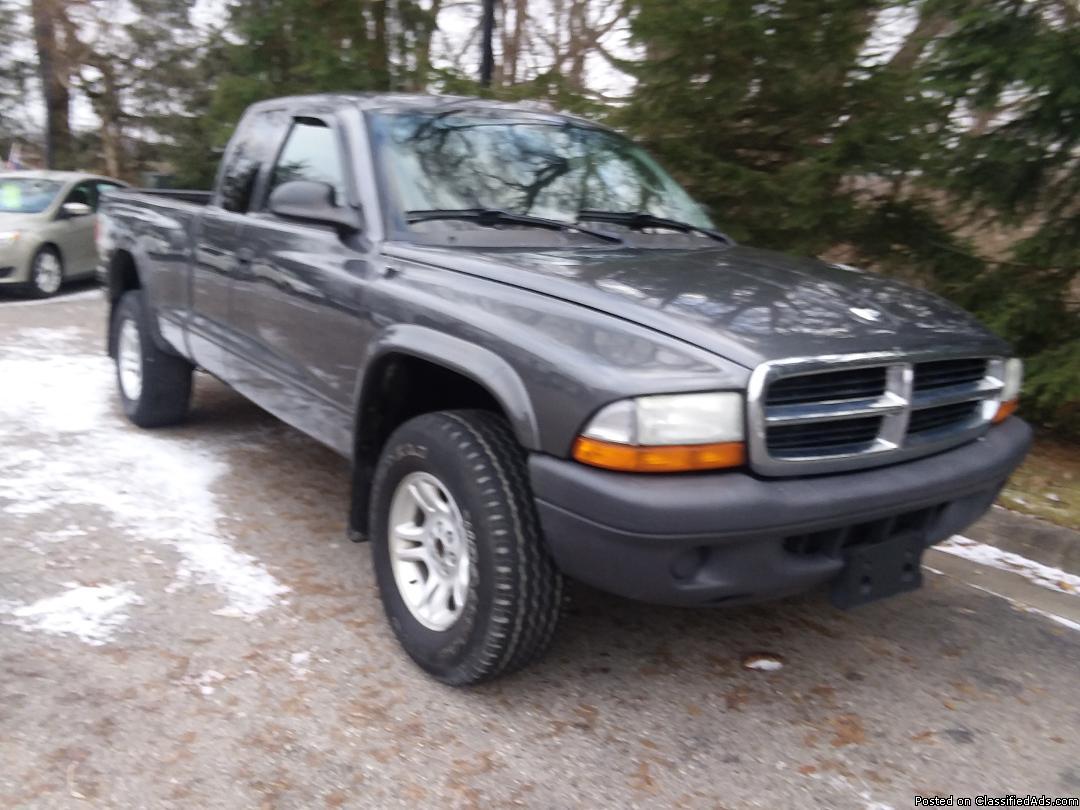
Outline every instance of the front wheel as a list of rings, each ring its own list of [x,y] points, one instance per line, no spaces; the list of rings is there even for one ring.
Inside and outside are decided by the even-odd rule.
[[[49,298],[55,295],[62,286],[64,275],[63,263],[60,255],[55,248],[46,246],[39,249],[32,259],[28,287],[30,295],[37,298]]]
[[[371,504],[371,531],[375,571],[384,608],[395,634],[407,653],[424,669],[439,680],[452,685],[474,684],[517,670],[540,656],[552,640],[561,609],[562,579],[545,547],[527,480],[524,453],[504,419],[484,411],[449,411],[420,415],[398,428],[387,442],[375,474]]]
[[[190,401],[193,367],[186,359],[164,351],[156,345],[150,331],[150,317],[141,290],[133,290],[124,294],[117,306],[112,321],[113,334],[111,344],[115,349],[116,370],[118,387],[125,414],[135,424],[143,428],[166,426],[180,422],[186,417]]]

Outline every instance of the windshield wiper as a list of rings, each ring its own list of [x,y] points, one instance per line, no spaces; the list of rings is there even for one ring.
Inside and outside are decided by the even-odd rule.
[[[609,243],[622,244],[623,240],[616,236],[580,226],[574,223],[506,211],[498,209],[475,208],[471,209],[444,209],[410,210],[405,212],[406,221],[410,223],[440,220],[460,220],[474,222],[482,226],[492,227],[501,224],[511,224],[536,227],[554,230],[577,232]]]
[[[647,212],[622,212],[591,210],[587,209],[579,212],[577,218],[581,221],[594,221],[622,225],[635,230],[641,230],[647,228],[659,228],[691,233],[698,233],[728,244],[734,244],[734,240],[718,230],[653,215]]]

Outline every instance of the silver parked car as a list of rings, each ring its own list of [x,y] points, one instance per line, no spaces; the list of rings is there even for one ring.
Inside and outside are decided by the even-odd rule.
[[[56,293],[64,281],[93,275],[97,261],[94,232],[97,209],[102,192],[125,185],[110,178],[81,173],[52,171],[19,171],[0,173],[0,289],[18,288],[38,297],[48,297]]]

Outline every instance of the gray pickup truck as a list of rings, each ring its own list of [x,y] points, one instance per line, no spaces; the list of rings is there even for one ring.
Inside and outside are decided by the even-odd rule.
[[[466,685],[512,671],[535,659],[552,640],[562,605],[564,575],[629,598],[685,606],[730,605],[828,587],[837,606],[848,607],[919,586],[921,552],[979,518],[1029,448],[1030,428],[1014,415],[1022,371],[1007,345],[966,314],[932,295],[858,269],[736,245],[648,154],[615,131],[537,107],[451,97],[345,94],[277,99],[249,108],[224,154],[213,193],[118,190],[106,196],[99,238],[120,398],[131,421],[146,428],[176,423],[187,414],[194,368],[201,367],[272,413],[352,460],[350,534],[373,543],[373,564],[386,614],[403,647],[421,667],[443,682]]]

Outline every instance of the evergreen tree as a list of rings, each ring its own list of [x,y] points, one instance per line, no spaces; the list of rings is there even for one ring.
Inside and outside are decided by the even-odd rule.
[[[628,104],[611,117],[643,137],[709,208],[722,228],[755,244],[811,254],[829,253],[922,283],[974,310],[1013,342],[1029,360],[1029,414],[1080,433],[1080,319],[1077,268],[1080,257],[1080,40],[1073,0],[926,0],[910,3],[843,0],[632,0],[631,32],[645,57],[627,67],[639,80]],[[881,12],[907,8],[918,16],[915,27],[890,58],[873,62],[866,51]],[[994,224],[1038,224],[1005,261],[989,255],[972,217]]]
[[[1027,392],[1038,413],[1054,425],[1080,434],[1080,8],[1071,0],[984,0],[972,5],[942,4],[953,13],[954,29],[934,51],[928,73],[953,106],[952,131],[956,147],[945,154],[941,169],[951,194],[968,203],[976,225],[1011,225],[1022,234],[1004,259],[954,285],[953,295],[1011,338],[1029,359]]]

